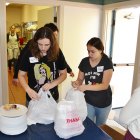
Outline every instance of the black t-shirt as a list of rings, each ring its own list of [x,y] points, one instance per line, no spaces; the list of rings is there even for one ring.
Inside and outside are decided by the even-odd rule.
[[[17,61],[15,65],[13,78],[18,78],[18,76],[19,66],[23,56],[25,55],[23,54],[27,51],[25,50],[28,50],[31,43],[32,43],[32,39],[30,40],[29,40],[27,44],[25,46],[21,51]],[[68,64],[67,63],[66,61],[67,73],[73,72],[72,71],[72,70]],[[63,55],[62,57],[64,57],[64,55],[62,52],[60,48],[60,55]]]
[[[25,52],[29,49],[30,44],[32,41],[33,40],[29,40],[25,46],[20,52],[20,56],[19,54],[18,59],[15,65],[14,69],[14,73],[13,78],[16,79],[18,78],[18,74],[20,63],[22,59],[22,57],[23,57]]]
[[[113,65],[111,60],[109,59],[107,55],[103,54],[101,61],[94,67],[91,67],[89,60],[89,57],[84,58],[79,65],[79,69],[84,73],[85,79],[85,83],[86,85],[91,84],[89,85],[94,84],[92,85],[102,83],[103,75],[104,71],[109,69],[113,69]],[[95,91],[85,91],[85,96],[86,102],[94,106],[102,108],[105,107],[109,106],[112,102],[112,92],[110,86],[109,86],[107,90]]]
[[[39,91],[39,90],[42,86],[43,85],[48,82],[52,82],[53,80],[58,78],[59,76],[59,70],[64,70],[66,67],[66,62],[64,57],[61,52],[62,51],[59,51],[59,55],[56,61],[51,62],[53,61],[48,62],[48,60],[47,55],[43,57],[39,60],[37,58],[33,57],[30,51],[31,50],[27,50],[24,54],[20,63],[20,65],[19,69],[23,71],[27,72],[28,76],[28,85],[37,92]],[[57,86],[50,90],[50,91],[55,100],[57,100],[59,96],[58,90],[58,86]],[[26,95],[28,102],[30,99],[27,93]]]

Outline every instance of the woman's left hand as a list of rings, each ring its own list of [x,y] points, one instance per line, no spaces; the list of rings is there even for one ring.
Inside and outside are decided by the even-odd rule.
[[[86,85],[83,84],[83,85],[78,86],[77,89],[82,92],[86,91]]]
[[[52,83],[47,83],[43,85],[42,88],[43,90],[47,91],[53,88],[53,87]]]

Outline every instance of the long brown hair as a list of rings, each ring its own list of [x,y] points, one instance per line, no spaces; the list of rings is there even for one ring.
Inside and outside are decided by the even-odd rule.
[[[54,35],[52,30],[47,27],[42,27],[38,29],[35,34],[33,39],[32,40],[31,44],[30,45],[30,49],[32,53],[32,55],[40,59],[41,57],[40,51],[38,46],[38,42],[36,42],[40,39],[42,39],[46,38],[50,40],[50,47],[48,51],[47,52],[47,56],[49,61],[53,61],[57,59],[59,52],[59,46],[57,40]]]

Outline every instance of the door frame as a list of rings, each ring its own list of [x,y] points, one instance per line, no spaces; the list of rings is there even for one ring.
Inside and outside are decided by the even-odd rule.
[[[105,5],[103,9],[103,17],[104,21],[103,19],[102,34],[103,32],[102,37],[102,39],[104,43],[105,45],[107,41],[107,29],[106,31],[107,27],[108,21],[109,20],[107,16],[107,14],[110,10],[121,9],[135,7],[140,7],[140,1],[136,0],[132,0],[134,1],[123,2],[114,4]],[[140,77],[140,54],[139,56],[140,50],[140,39],[139,41],[140,35],[140,20],[139,18],[138,33],[137,39],[136,52],[135,58],[134,71],[132,85],[132,91],[138,87],[139,85],[140,87],[140,79],[139,81]]]
[[[7,48],[4,46],[8,46],[6,44],[6,6],[5,4],[6,2],[19,4],[23,4],[40,5],[49,5],[58,6],[60,5],[58,1],[54,0],[46,0],[48,1],[40,0],[41,1],[35,0],[0,0],[0,17],[3,17],[1,18],[0,27],[0,37],[1,35],[0,40],[0,106],[4,104],[9,103],[9,98],[8,81],[8,75],[7,70],[8,72],[7,63]]]
[[[0,23],[0,36],[1,34],[2,38],[0,38],[0,105],[5,104],[9,102],[9,100],[8,95],[9,97],[8,90],[8,81],[7,64],[7,50],[5,46],[6,46],[6,6],[5,4],[6,2],[18,4],[24,4],[37,5],[39,6],[44,5],[48,6],[47,5],[59,7],[58,9],[59,13],[58,18],[58,27],[60,32],[59,33],[60,37],[59,38],[59,43],[62,44],[62,47],[61,47],[63,50],[63,37],[64,25],[63,27],[64,21],[64,11],[65,6],[69,6],[86,7],[92,8],[97,7],[93,5],[95,4],[88,4],[76,2],[61,1],[55,0],[46,0],[48,1],[41,0],[37,1],[39,0],[0,0],[0,14],[2,18],[1,22]],[[1,65],[2,64],[4,65]]]

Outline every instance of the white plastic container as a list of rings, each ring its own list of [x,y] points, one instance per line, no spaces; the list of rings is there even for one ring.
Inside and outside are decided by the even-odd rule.
[[[0,108],[0,129],[2,133],[9,135],[17,135],[23,133],[25,130],[26,132],[27,126],[27,119],[26,112],[27,114],[27,109],[26,107],[22,105],[16,104],[18,109],[5,110],[2,105]]]

